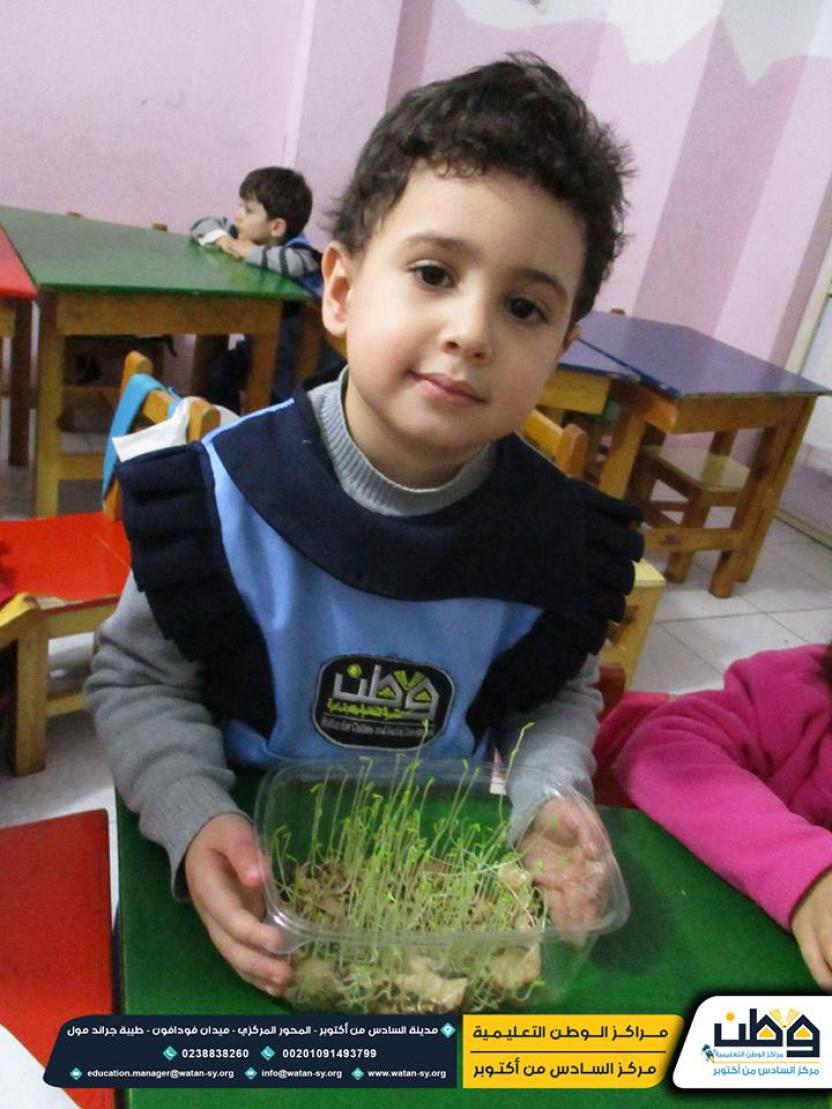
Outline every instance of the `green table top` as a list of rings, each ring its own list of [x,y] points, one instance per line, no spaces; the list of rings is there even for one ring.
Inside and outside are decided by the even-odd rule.
[[[187,236],[150,229],[0,206],[0,226],[5,230],[38,290],[56,292],[186,294],[292,300],[306,300],[310,298],[302,288],[283,276],[241,262],[220,251],[201,248]]]
[[[622,930],[599,939],[567,997],[558,1006],[558,1013],[677,1013],[689,1021],[699,1001],[712,994],[814,994],[818,991],[801,960],[796,943],[755,905],[735,891],[639,811],[606,808],[603,813],[632,901],[631,918]],[[215,950],[194,910],[171,899],[167,863],[160,849],[139,836],[136,818],[119,805],[122,1009],[132,1014],[235,1014],[270,1017],[287,1010],[241,981]],[[130,1107],[266,1106],[300,1099],[312,1109],[353,1104],[382,1107],[391,1101],[391,1090],[326,1089],[314,1090],[144,1088],[128,1091]],[[496,1090],[398,1089],[392,1093],[397,1103],[462,1108],[471,1101],[496,1106],[509,1097],[514,1107],[546,1105],[551,1092],[528,1089]],[[691,1097],[676,1090],[667,1078],[660,1086],[643,1090],[558,1090],[557,1106],[669,1106]],[[760,1093],[718,1095],[699,1091],[692,1096],[708,1106],[742,1107],[760,1104]],[[828,1104],[822,1093],[806,1092],[792,1098],[778,1091],[776,1104],[811,1109]],[[249,809],[258,778],[245,774],[238,788],[238,801]]]

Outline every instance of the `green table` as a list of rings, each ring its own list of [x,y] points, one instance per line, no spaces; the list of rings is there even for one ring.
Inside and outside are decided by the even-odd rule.
[[[247,411],[268,404],[283,300],[308,300],[308,294],[286,278],[242,263],[219,251],[203,250],[184,235],[0,206],[0,222],[36,287],[40,311],[35,486],[35,515],[55,514],[60,480],[100,477],[98,460],[82,454],[61,453],[58,420],[62,406],[66,339],[73,336],[180,333],[202,335],[250,334],[253,339],[252,367],[246,397]],[[20,429],[27,419],[26,409],[19,404],[13,414],[13,427]]]
[[[793,941],[758,908],[727,885],[640,812],[607,808],[603,813],[627,882],[633,908],[629,922],[621,931],[600,939],[559,1011],[579,1013],[678,1013],[689,1021],[700,999],[717,993],[818,993]],[[235,1014],[269,1016],[285,1011],[271,999],[243,983],[215,951],[194,910],[171,899],[166,861],[160,849],[140,837],[135,817],[119,806],[122,1008],[127,1014]],[[394,1097],[400,1105],[454,1106],[503,1104],[507,1096],[516,1108],[548,1104],[548,1092],[533,1090],[352,1090],[330,1089],[274,1090],[144,1089],[127,1091],[127,1104],[134,1109],[170,1107],[263,1106],[302,1100],[311,1107],[357,1104],[382,1107]],[[666,1081],[648,1090],[562,1090],[557,1092],[557,1106],[665,1106],[689,1099]],[[759,1106],[760,1093],[721,1096],[694,1093],[707,1106]],[[777,1096],[777,1104],[813,1109],[828,1105],[823,1094],[810,1092],[794,1098]],[[238,787],[238,799],[245,808],[251,805],[257,778],[246,774]]]

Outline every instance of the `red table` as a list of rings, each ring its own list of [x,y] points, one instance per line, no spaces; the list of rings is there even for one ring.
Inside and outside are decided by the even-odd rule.
[[[36,296],[36,288],[5,234],[0,228],[0,338],[12,338],[11,409],[11,425],[9,447],[9,462],[14,465],[25,465],[28,457],[28,393],[31,349],[31,305]]]
[[[0,983],[0,1022],[45,1066],[61,1024],[80,1015],[112,1013],[111,926],[108,821],[106,810],[96,810],[0,829]],[[74,1089],[67,1092],[82,1109],[111,1109],[115,1102],[112,1089]]]

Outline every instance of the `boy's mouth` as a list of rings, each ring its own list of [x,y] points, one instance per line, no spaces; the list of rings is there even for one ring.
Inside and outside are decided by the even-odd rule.
[[[414,375],[431,397],[459,407],[465,407],[483,403],[483,398],[479,397],[475,389],[467,382],[441,373],[427,374],[415,373]]]

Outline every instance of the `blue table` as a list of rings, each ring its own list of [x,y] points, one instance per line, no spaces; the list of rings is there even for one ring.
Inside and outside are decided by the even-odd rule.
[[[586,345],[635,373],[636,377],[615,381],[610,394],[621,404],[622,416],[616,428],[614,444],[604,468],[604,490],[622,497],[626,492],[641,444],[661,442],[667,434],[714,432],[712,450],[728,455],[739,430],[761,430],[748,467],[750,472],[729,529],[702,528],[685,536],[686,550],[718,549],[723,551],[711,582],[711,593],[721,597],[729,596],[737,582],[750,578],[764,537],[777,507],[817,397],[830,390],[688,327],[594,311],[582,323],[582,339]],[[646,537],[648,550],[678,548],[681,528],[658,528]]]

